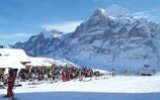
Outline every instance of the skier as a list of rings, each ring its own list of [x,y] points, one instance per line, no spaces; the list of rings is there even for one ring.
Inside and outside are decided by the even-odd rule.
[[[8,85],[7,91],[7,95],[6,95],[3,97],[10,98],[13,100],[14,100],[14,96],[13,89],[16,77],[17,73],[17,70],[15,69],[9,69],[9,74],[7,83]]]

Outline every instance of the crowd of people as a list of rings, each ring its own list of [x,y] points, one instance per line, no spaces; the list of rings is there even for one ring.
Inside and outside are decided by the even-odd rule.
[[[20,69],[20,70],[16,72],[16,79],[20,81],[43,81],[41,80],[48,81],[55,81],[53,82],[62,81],[64,82],[76,79],[80,81],[83,81],[84,77],[85,78],[91,77],[90,78],[94,76],[99,76],[102,74],[98,71],[94,71],[90,68],[80,68],[76,67],[62,66],[43,67],[32,67],[28,66],[24,69]],[[8,74],[4,74],[5,69],[2,69],[1,67],[0,72],[0,88],[3,88],[3,86],[7,85],[9,74],[8,72]]]
[[[29,67],[29,66],[25,69],[21,69],[18,75],[21,80],[23,81],[30,80],[30,81],[35,80],[48,80],[57,81],[62,80],[63,82],[75,79],[84,80],[82,79],[86,77],[99,76],[100,74],[100,72],[96,71],[91,70],[93,69],[87,68],[81,68],[64,66],[57,66],[46,68],[48,67]]]

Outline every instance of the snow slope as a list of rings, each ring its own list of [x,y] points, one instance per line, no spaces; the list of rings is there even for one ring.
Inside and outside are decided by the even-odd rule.
[[[160,92],[160,85],[159,87],[160,81],[160,76],[147,77],[133,76],[120,76],[110,77],[108,76],[104,78],[106,79],[100,78],[96,80],[94,79],[91,81],[87,81],[88,79],[85,81],[77,81],[75,80],[67,82],[62,82],[60,81],[56,83],[50,83],[44,82],[43,84],[35,85],[28,85],[28,83],[23,83],[23,85],[22,87],[18,87],[15,89],[15,93],[25,93],[42,92],[88,92],[105,93],[145,93]],[[4,90],[0,90],[0,94],[4,94],[6,91]]]
[[[82,99],[86,100],[90,99],[95,100],[141,100],[159,100],[160,94],[160,85],[159,87],[160,81],[160,76],[147,77],[131,76],[119,76],[111,77],[107,76],[104,80],[102,77],[96,80],[94,79],[91,81],[81,82],[74,80],[75,81],[65,82],[49,83],[45,82],[41,84],[37,85],[28,85],[28,83],[23,83],[23,85],[24,86],[15,88],[15,92],[17,97],[21,100],[54,100],[52,99],[60,100],[64,100],[64,98],[67,100],[75,100],[75,98],[77,98],[76,100],[82,100]],[[2,95],[6,93],[6,90],[0,89],[0,94]],[[1,99],[4,100],[6,99]]]

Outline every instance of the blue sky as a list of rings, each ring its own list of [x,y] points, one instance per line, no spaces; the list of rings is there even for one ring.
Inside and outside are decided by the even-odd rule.
[[[82,21],[87,19],[93,12],[96,8],[105,8],[110,5],[115,4],[119,5],[120,6],[129,9],[129,11],[133,13],[140,12],[149,11],[160,10],[160,0],[0,0],[0,44],[13,44],[18,41],[24,41],[28,39],[31,35],[36,34],[37,34],[45,28],[51,28],[53,27],[61,30],[65,32],[73,31],[75,27],[76,26],[82,22]],[[149,16],[158,20],[160,16],[156,13],[157,14],[146,14]]]

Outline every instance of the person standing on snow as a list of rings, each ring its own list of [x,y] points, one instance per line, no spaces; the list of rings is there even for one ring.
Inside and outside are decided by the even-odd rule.
[[[16,77],[17,73],[17,70],[15,69],[9,69],[9,74],[7,83],[8,85],[7,91],[7,95],[3,96],[6,97],[14,99],[14,95],[13,90]]]

